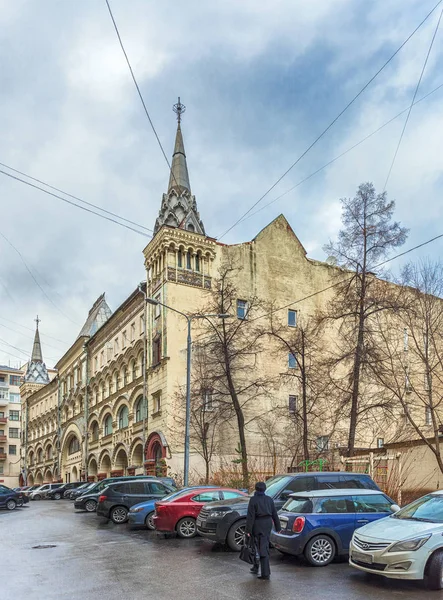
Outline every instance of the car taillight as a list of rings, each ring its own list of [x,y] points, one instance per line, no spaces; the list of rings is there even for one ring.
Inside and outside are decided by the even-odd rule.
[[[107,498],[107,496],[105,495],[101,495],[98,500],[98,502],[104,502]]]
[[[297,517],[294,522],[293,525],[292,529],[294,533],[301,533],[304,527],[305,523],[305,517]]]

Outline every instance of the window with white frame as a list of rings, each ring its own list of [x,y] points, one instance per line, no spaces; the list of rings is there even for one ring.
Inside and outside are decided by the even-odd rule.
[[[207,390],[203,390],[203,410],[207,412],[209,412],[213,411],[216,407],[216,403],[214,399],[213,392],[212,390],[206,389]]]
[[[432,425],[432,413],[431,408],[430,406],[426,406],[425,413],[425,425],[428,426]]]
[[[161,411],[161,391],[155,392],[157,393],[152,394],[153,402],[153,415],[159,414]]]
[[[377,440],[377,448],[383,448],[384,446],[384,438],[380,437],[378,437]]]
[[[321,436],[316,437],[316,450],[319,452],[327,451],[329,448],[329,436],[325,435]]]
[[[297,323],[297,312],[298,311],[289,309],[288,312],[288,326],[291,327],[296,327]]]
[[[296,354],[289,352],[288,355],[288,368],[291,369],[296,369],[297,367],[297,359]]]
[[[248,317],[248,302],[244,300],[238,299],[237,302],[237,318],[241,320],[246,320]]]

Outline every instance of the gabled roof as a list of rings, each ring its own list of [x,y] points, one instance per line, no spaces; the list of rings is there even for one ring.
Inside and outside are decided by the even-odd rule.
[[[105,299],[105,293],[103,293],[95,302],[90,310],[87,318],[77,338],[84,337],[92,337],[100,327],[109,319],[112,314],[112,312]]]

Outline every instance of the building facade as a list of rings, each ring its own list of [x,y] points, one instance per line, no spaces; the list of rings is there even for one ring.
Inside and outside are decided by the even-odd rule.
[[[20,387],[22,382],[23,370],[0,365],[0,482],[9,487],[15,487],[19,485],[20,471],[21,431],[22,427],[21,418],[21,408]]]
[[[281,214],[249,242],[228,246],[207,235],[191,188],[179,115],[168,191],[163,195],[153,238],[143,250],[147,281],[137,286],[128,298],[112,313],[103,295],[94,303],[76,340],[55,367],[58,374],[51,379],[43,362],[38,330],[32,355],[21,389],[23,404],[22,466],[28,484],[57,480],[70,481],[140,473],[182,475],[184,454],[187,321],[184,315],[192,316],[194,352],[192,395],[204,397],[191,419],[191,480],[199,481],[208,470],[213,474],[239,462],[237,415],[231,408],[226,411],[222,386],[206,386],[195,378],[199,352],[208,336],[248,324],[242,357],[236,374],[251,466],[264,474],[291,468],[299,452],[301,425],[299,404],[302,392],[297,370],[300,363],[282,340],[325,307],[334,292],[316,293],[329,288],[344,273],[334,265],[310,259],[285,217]],[[310,418],[310,443],[313,456],[346,445],[347,420],[337,421],[335,400],[324,390]],[[366,423],[358,430],[357,445],[374,448],[392,426],[379,418]],[[224,293],[223,284],[232,293],[228,303],[221,308],[217,303]],[[334,330],[330,330],[323,341],[325,347],[334,341]],[[230,325],[223,325],[219,312],[230,314]]]

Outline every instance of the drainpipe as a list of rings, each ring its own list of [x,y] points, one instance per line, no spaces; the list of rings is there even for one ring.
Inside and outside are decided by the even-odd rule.
[[[27,485],[28,470],[27,469],[27,461],[28,439],[28,401],[29,395],[25,405],[25,417],[24,440],[24,452],[23,473],[24,485]]]
[[[88,481],[88,463],[89,441],[88,419],[89,417],[89,356],[87,343],[85,343],[83,347],[86,356],[85,359],[85,386],[84,409],[85,431],[85,467],[84,471],[85,475],[85,480]]]
[[[143,429],[142,433],[143,447],[143,472],[145,471],[146,451],[147,434],[148,416],[147,380],[147,293],[143,290],[142,283],[139,284],[138,288],[144,299],[144,324],[143,345],[143,411]],[[145,406],[147,410],[144,410]]]
[[[59,375],[57,375],[57,384],[58,388],[57,401],[57,449],[56,447],[57,453],[57,463],[58,479],[63,481],[63,477],[61,471],[61,455],[60,457],[61,449],[61,390],[61,384]]]

